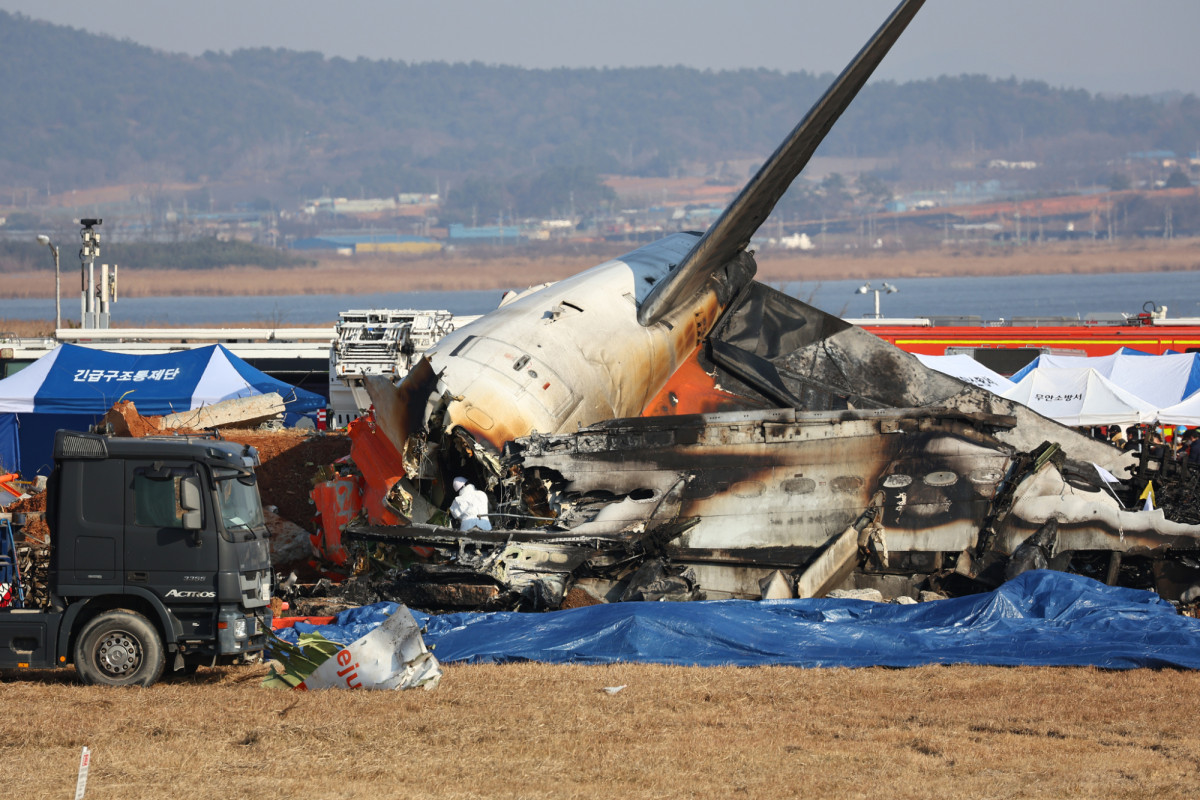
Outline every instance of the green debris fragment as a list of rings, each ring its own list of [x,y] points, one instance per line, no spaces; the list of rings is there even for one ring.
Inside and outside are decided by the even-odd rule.
[[[317,667],[342,649],[342,645],[327,639],[316,632],[299,633],[299,644],[292,644],[271,633],[274,643],[272,647],[276,663],[272,664],[270,673],[263,681],[263,686],[271,688],[294,689],[307,679]]]

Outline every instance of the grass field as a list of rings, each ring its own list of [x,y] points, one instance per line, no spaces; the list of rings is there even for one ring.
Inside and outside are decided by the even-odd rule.
[[[11,798],[70,797],[82,745],[93,754],[87,799],[267,797],[276,798],[726,798],[943,798],[1193,798],[1200,789],[1200,673],[1144,670],[1113,672],[1092,669],[945,667],[907,669],[685,668],[648,665],[578,666],[518,665],[447,665],[441,685],[432,691],[298,693],[260,688],[264,668],[201,670],[195,678],[145,689],[116,690],[74,685],[71,670],[4,676],[0,691],[0,785]],[[611,696],[603,688],[626,686]]]

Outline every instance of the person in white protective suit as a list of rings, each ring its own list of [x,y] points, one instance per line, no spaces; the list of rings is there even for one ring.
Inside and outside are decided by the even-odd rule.
[[[492,527],[488,518],[488,497],[483,491],[477,489],[462,476],[454,478],[452,485],[457,494],[449,510],[450,515],[458,522],[460,530],[466,531],[476,529],[491,531]]]

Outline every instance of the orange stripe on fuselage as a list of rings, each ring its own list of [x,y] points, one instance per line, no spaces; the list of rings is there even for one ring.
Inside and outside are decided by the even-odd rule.
[[[699,361],[701,348],[696,348],[643,410],[641,416],[648,417],[707,413],[748,407],[746,399],[717,387],[715,377],[707,373]]]

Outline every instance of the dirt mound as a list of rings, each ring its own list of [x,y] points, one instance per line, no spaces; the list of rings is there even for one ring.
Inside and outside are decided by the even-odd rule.
[[[111,428],[114,434],[118,436],[142,437],[162,432],[159,417],[145,417],[140,414],[132,401],[119,401],[104,416],[103,423]]]
[[[27,497],[18,499],[4,507],[4,512],[17,512],[46,511],[46,496],[44,492],[40,492]]]
[[[253,446],[258,451],[261,463],[258,471],[258,485],[264,506],[277,506],[279,515],[311,532],[315,530],[313,524],[314,508],[308,495],[315,480],[320,478],[321,469],[350,453],[350,439],[343,434],[317,433],[286,429],[279,431],[257,431],[226,429],[221,432],[222,438],[240,444]]]

